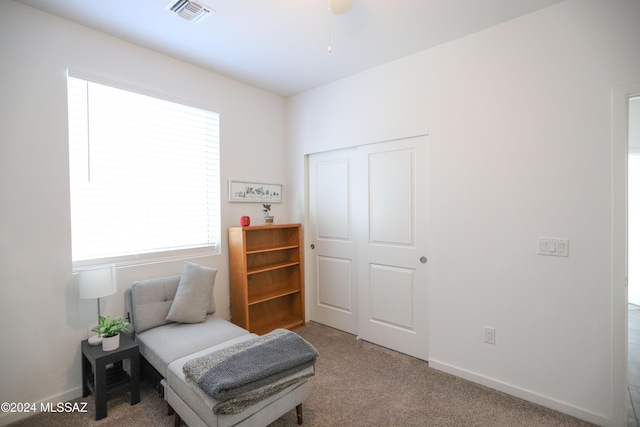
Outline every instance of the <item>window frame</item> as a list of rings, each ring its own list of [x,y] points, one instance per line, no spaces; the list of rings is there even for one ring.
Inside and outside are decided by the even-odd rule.
[[[221,114],[211,105],[206,105],[196,102],[190,101],[163,93],[109,78],[101,77],[94,74],[73,68],[68,68],[65,83],[68,89],[68,78],[71,77],[107,86],[137,94],[143,95],[186,106],[209,111],[218,115],[218,195],[217,208],[218,226],[217,241],[212,245],[202,245],[164,250],[153,250],[134,254],[118,255],[78,260],[72,260],[72,268],[75,270],[82,267],[105,264],[114,264],[118,266],[131,266],[215,256],[221,254],[222,238],[222,179],[221,170],[222,162],[220,158],[221,150],[220,132],[221,128],[220,120]],[[70,239],[73,244],[73,225],[71,216],[72,212],[71,203],[69,207],[71,231]],[[67,143],[67,158],[71,163],[70,154],[70,145]],[[69,176],[69,189],[71,197],[71,176]],[[67,110],[69,106],[69,100],[67,96]]]

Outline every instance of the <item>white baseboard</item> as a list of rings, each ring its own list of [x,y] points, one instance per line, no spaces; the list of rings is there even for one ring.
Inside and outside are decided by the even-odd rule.
[[[49,403],[55,405],[62,402],[66,402],[73,400],[82,396],[82,387],[80,386],[65,392],[45,399],[37,402],[20,402],[21,404],[35,405],[36,412],[6,412],[0,413],[0,426],[5,426],[9,424],[32,416],[40,412],[40,408],[47,405]]]
[[[430,367],[476,383],[517,397],[545,407],[552,409],[600,426],[611,426],[612,420],[603,416],[575,406],[549,398],[527,390],[499,381],[434,360],[430,359],[428,363]]]

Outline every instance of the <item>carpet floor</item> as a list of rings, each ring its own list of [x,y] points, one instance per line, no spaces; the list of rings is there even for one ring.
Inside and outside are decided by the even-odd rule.
[[[422,427],[471,426],[477,427],[518,426],[590,426],[590,424],[572,417],[430,368],[424,361],[357,339],[352,335],[316,323],[311,322],[295,331],[316,347],[320,355],[316,365],[316,375],[311,378],[311,395],[303,405],[304,426],[418,426]],[[108,418],[94,422],[93,401],[92,396],[75,400],[88,402],[89,413],[42,413],[13,424],[12,427],[69,426],[154,426],[173,426],[173,417],[167,416],[164,402],[150,386],[142,382],[141,402],[134,406],[129,406],[127,394],[111,399],[108,404]],[[295,409],[273,422],[270,427],[297,427]]]

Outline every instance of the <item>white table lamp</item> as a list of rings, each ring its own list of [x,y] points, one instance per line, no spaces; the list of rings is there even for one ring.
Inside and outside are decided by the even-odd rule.
[[[79,283],[79,293],[81,299],[97,299],[98,324],[99,324],[101,315],[100,312],[100,298],[111,295],[116,293],[117,289],[116,278],[116,270],[115,265],[102,265],[83,268],[78,269]],[[90,345],[97,345],[101,343],[102,337],[98,334],[95,336],[90,337],[88,341]]]

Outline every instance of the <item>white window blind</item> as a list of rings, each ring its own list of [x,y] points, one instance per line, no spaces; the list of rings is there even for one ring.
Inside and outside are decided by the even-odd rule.
[[[68,81],[72,247],[73,261],[91,260],[145,254],[154,254],[190,248],[209,247],[218,250],[220,240],[219,117],[217,113],[69,76]]]

